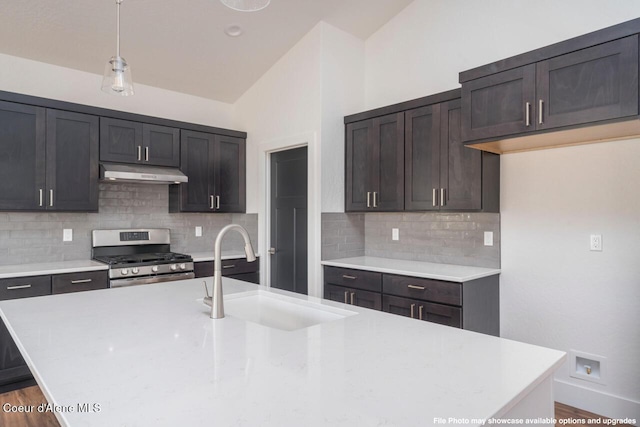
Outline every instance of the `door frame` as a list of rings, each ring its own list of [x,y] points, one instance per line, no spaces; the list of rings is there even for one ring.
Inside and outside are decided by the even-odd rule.
[[[269,255],[267,251],[271,247],[270,224],[270,200],[271,178],[270,157],[271,153],[307,146],[307,184],[307,231],[307,253],[308,295],[322,297],[320,258],[321,250],[321,203],[320,148],[317,142],[317,132],[308,132],[259,144],[258,151],[259,178],[262,183],[262,191],[259,191],[259,205],[258,220],[260,233],[259,244],[259,251],[265,262],[261,262],[260,275],[260,283],[268,287],[272,286],[270,280],[271,276]]]

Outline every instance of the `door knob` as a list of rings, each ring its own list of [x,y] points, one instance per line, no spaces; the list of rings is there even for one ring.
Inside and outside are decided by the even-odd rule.
[[[274,255],[276,253],[276,249],[274,248],[270,248],[269,247],[268,252],[270,255]]]

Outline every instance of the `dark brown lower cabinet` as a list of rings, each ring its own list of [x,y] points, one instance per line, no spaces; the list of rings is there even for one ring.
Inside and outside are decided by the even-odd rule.
[[[259,284],[259,273],[260,259],[258,256],[254,262],[249,262],[245,259],[229,259],[221,261],[222,269],[222,276],[252,283]],[[195,278],[208,277],[212,277],[214,274],[214,261],[203,261],[199,262],[194,262],[194,268]]]
[[[365,291],[360,289],[350,288],[335,285],[325,284],[325,298],[333,301],[342,302],[348,304],[371,309],[378,310],[382,310],[382,297],[380,293]]]
[[[454,307],[442,304],[429,303],[424,301],[398,297],[387,295],[383,295],[383,311],[412,318],[459,328],[462,328],[462,310],[458,307]]]
[[[339,302],[383,311],[412,318],[483,333],[498,336],[500,331],[499,314],[499,276],[495,275],[467,281],[462,283],[392,274],[386,274],[362,270],[324,266],[324,298]]]
[[[52,293],[55,294],[68,293],[109,288],[109,282],[108,273],[105,269],[104,271],[96,271],[62,274],[52,276]]]

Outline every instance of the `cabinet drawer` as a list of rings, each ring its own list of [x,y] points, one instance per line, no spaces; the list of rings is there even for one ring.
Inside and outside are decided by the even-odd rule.
[[[0,300],[4,300],[47,295],[51,295],[51,276],[34,276],[32,277],[24,277],[4,279],[0,279]]]
[[[254,273],[259,271],[259,258],[256,258],[256,262],[248,262],[245,258],[233,259],[222,260],[222,272],[223,276],[227,276],[248,273]],[[214,274],[214,261],[194,262],[194,272],[196,278],[203,277],[212,277]]]
[[[330,300],[377,310],[382,310],[382,294],[377,293],[327,284],[326,283],[324,293],[324,298]]]
[[[461,286],[459,283],[412,277],[391,275],[385,274],[383,277],[383,293],[388,294],[429,301],[460,306],[462,305],[462,297]]]
[[[383,297],[383,311],[395,314],[449,326],[461,328],[462,323],[462,312],[461,308],[427,302],[411,299],[385,295]]]
[[[374,292],[381,292],[382,288],[382,273],[333,267],[324,267],[324,280],[325,284],[330,284],[353,288],[366,290]]]
[[[52,276],[52,293],[57,294],[93,290],[109,288],[108,277],[108,272],[106,271],[96,271],[73,273],[56,275]]]

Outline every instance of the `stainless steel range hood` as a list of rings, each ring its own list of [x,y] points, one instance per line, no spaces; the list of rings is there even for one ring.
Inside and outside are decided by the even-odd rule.
[[[156,184],[178,184],[188,182],[188,177],[176,168],[139,165],[126,165],[120,164],[102,163],[100,166],[100,180],[107,182],[126,182]]]

